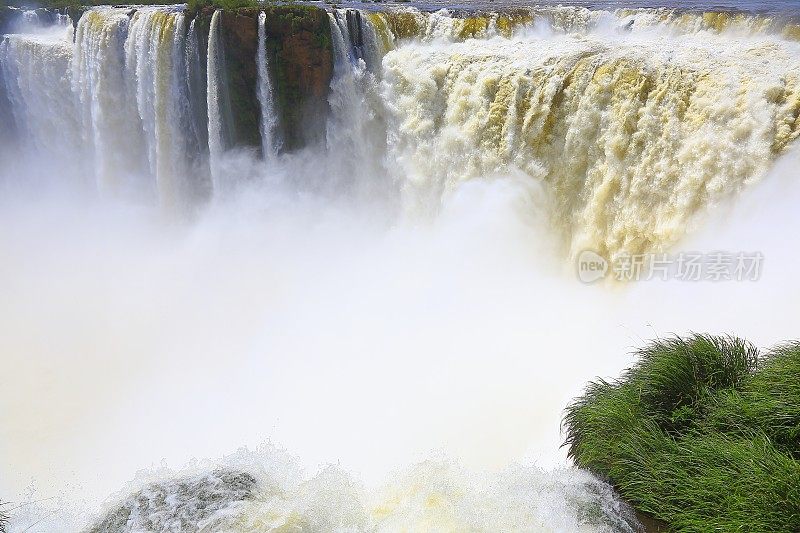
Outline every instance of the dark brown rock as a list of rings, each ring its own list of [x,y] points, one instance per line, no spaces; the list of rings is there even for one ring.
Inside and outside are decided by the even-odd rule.
[[[265,6],[266,52],[279,120],[279,136],[284,151],[292,151],[324,140],[325,124],[328,111],[328,93],[333,71],[333,55],[328,14],[315,6]],[[258,75],[256,58],[258,51],[258,19],[261,8],[243,8],[220,13],[220,42],[222,49],[223,90],[226,107],[223,111],[223,126],[226,147],[243,146],[261,150],[260,129],[261,111],[257,96]],[[206,40],[214,9],[205,7],[195,15],[196,27]]]
[[[266,10],[267,53],[276,92],[278,110],[281,121],[282,137],[284,149],[292,150],[324,140],[325,124],[328,112],[328,94],[333,71],[333,53],[329,17],[323,9],[310,6],[269,6]]]
[[[221,12],[219,29],[223,55],[224,81],[229,109],[224,110],[229,114],[230,123],[227,129],[227,143],[231,146],[246,146],[260,149],[261,141],[259,129],[260,117],[260,107],[257,97],[257,69],[256,58],[258,47],[257,25],[258,13],[241,11]]]

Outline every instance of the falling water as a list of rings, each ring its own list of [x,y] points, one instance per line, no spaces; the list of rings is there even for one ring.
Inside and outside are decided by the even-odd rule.
[[[184,14],[177,12],[169,12],[158,9],[139,9],[131,19],[128,37],[125,41],[126,74],[129,81],[128,85],[135,94],[139,118],[143,126],[150,175],[154,177],[159,199],[166,204],[174,204],[179,201],[182,189],[180,181],[187,175],[184,160],[185,147],[182,135],[186,121],[183,105],[187,98],[183,61]]]
[[[25,24],[32,25],[38,25],[40,21],[39,22],[39,17],[38,13],[34,10],[25,10],[23,13],[23,19]]]
[[[375,197],[394,188],[387,180],[378,178],[386,175],[384,161],[387,133],[384,120],[384,105],[380,93],[379,80],[361,56],[376,57],[383,54],[377,49],[364,50],[360,35],[351,35],[346,10],[337,10],[329,14],[333,44],[334,66],[334,78],[331,84],[329,99],[331,112],[326,131],[327,147],[335,166],[347,166],[359,170],[351,177],[357,181],[357,186],[352,183],[338,185],[355,188],[360,187],[363,194]]]
[[[120,9],[102,8],[88,12],[79,21],[76,30],[71,70],[72,88],[77,97],[82,126],[79,130],[88,159],[93,162],[94,180],[100,192],[113,192],[125,188],[131,181],[139,179],[140,163],[137,159],[144,139],[140,133],[129,126],[136,123],[136,103],[126,82],[125,54],[124,50],[130,22],[126,12]],[[53,105],[63,105],[62,101]]]
[[[185,45],[185,55],[184,64],[185,68],[186,92],[187,97],[184,110],[187,120],[186,132],[184,139],[189,168],[188,174],[194,177],[195,190],[194,194],[202,197],[206,196],[210,187],[210,167],[208,159],[208,132],[206,67],[207,63],[202,52],[208,48],[201,43],[196,26],[197,19],[193,19],[189,24]],[[176,72],[174,76],[179,77],[181,73]],[[176,34],[176,39],[180,39],[180,35]]]
[[[223,92],[221,88],[222,84],[220,79],[221,73],[219,68],[221,52],[219,41],[219,22],[221,11],[215,11],[211,20],[208,41],[207,66],[207,89],[208,137],[209,157],[212,186],[215,191],[221,191],[221,172],[220,167],[224,144],[222,107],[221,100]]]
[[[24,148],[41,153],[47,153],[71,168],[67,176],[75,176],[83,158],[80,119],[77,108],[73,105],[73,93],[70,85],[72,52],[72,46],[60,35],[41,35],[31,38],[14,35],[6,36],[0,43],[0,78],[4,83],[3,93],[9,102],[10,114]],[[69,136],[62,132],[73,132]]]
[[[405,13],[410,19],[393,20],[390,12],[387,24],[421,35],[385,55],[383,65],[384,100],[388,110],[388,148],[398,180],[404,183],[407,207],[424,212],[437,209],[442,197],[468,180],[496,172],[520,172],[546,184],[553,193],[552,218],[565,237],[573,254],[589,248],[607,256],[663,249],[677,242],[705,211],[763,177],[773,161],[799,133],[800,90],[798,44],[770,31],[741,39],[737,32],[717,35],[702,29],[676,37],[672,18],[657,30],[627,15],[570,8],[547,10],[552,26],[541,31],[509,18],[502,25],[497,18],[458,19],[440,14]],[[505,38],[489,35],[492,22],[507,33]]]
[[[258,47],[257,51],[258,83],[258,90],[257,94],[261,109],[260,131],[262,140],[262,150],[265,160],[270,161],[274,159],[280,147],[276,138],[277,117],[275,106],[272,84],[270,80],[266,43],[266,13],[260,12],[258,20]]]

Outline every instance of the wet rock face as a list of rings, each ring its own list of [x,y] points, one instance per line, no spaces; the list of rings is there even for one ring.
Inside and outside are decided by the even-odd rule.
[[[210,473],[150,484],[127,498],[118,506],[110,511],[95,525],[87,529],[85,533],[115,533],[145,531],[215,531],[214,515],[228,507],[251,498],[256,487],[256,479],[248,473],[223,470],[218,470]]]
[[[270,69],[276,92],[284,149],[289,150],[324,141],[325,123],[328,111],[328,93],[333,71],[333,58],[332,41],[328,15],[323,9],[307,6],[271,6],[266,9],[266,22],[267,52]]]
[[[83,13],[87,8],[86,6],[76,5],[65,7],[64,12],[71,18],[73,26],[74,31],[77,27],[78,22]]]
[[[266,14],[266,53],[279,116],[279,135],[283,150],[290,151],[323,141],[328,107],[327,96],[333,72],[333,53],[328,15],[323,9],[309,6],[268,6],[263,9]],[[256,58],[258,52],[258,20],[261,9],[239,9],[220,13],[219,32],[224,74],[222,82],[229,106],[224,111],[223,121],[227,147],[251,147],[257,151],[261,149],[260,131],[261,111],[257,96],[258,72]],[[206,39],[210,22],[214,9],[205,8],[196,15],[196,25]]]
[[[225,73],[224,82],[230,108],[226,110],[229,114],[231,121],[227,133],[230,146],[248,146],[258,149],[261,145],[259,128],[260,118],[260,107],[257,97],[257,85],[258,81],[256,57],[258,50],[257,13],[232,11],[225,11],[220,14],[219,27]]]

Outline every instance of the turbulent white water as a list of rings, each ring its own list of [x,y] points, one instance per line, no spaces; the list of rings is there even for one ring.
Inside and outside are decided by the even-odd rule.
[[[72,103],[73,95],[70,84],[72,48],[64,38],[65,31],[55,29],[54,41],[49,34],[34,37],[8,36],[0,44],[2,78],[5,82],[5,92],[10,104],[10,114],[14,119],[19,136],[35,150],[50,154],[73,172],[65,173],[71,177],[77,175],[83,155],[81,137],[80,117]],[[65,131],[74,133],[65,137]]]
[[[675,36],[670,25],[649,27],[636,17],[602,23],[602,16],[586,10],[564,10],[555,17],[554,28],[569,28],[578,33],[553,33],[553,29],[514,28],[509,38],[490,36],[497,33],[497,20],[475,19],[471,26],[435,14],[417,28],[423,37],[388,53],[383,62],[384,99],[388,108],[389,156],[408,196],[407,204],[430,210],[443,195],[467,180],[493,173],[520,172],[547,183],[553,194],[553,219],[567,237],[573,254],[588,248],[607,256],[624,251],[634,253],[660,249],[678,241],[699,214],[763,176],[775,158],[798,133],[798,44],[768,33],[745,39],[737,32],[716,35],[703,30]],[[466,32],[485,33],[489,39],[457,39]]]
[[[329,13],[334,61],[324,146],[280,152],[276,86],[271,83],[264,15],[257,20],[256,74],[264,160],[226,145],[219,13],[213,14],[207,39],[179,8],[146,7],[131,15],[127,8],[94,8],[79,19],[74,36],[65,25],[6,36],[0,42],[0,98],[13,118],[15,142],[0,146],[0,294],[0,353],[12,376],[0,390],[0,497],[23,503],[13,514],[12,531],[141,530],[264,531],[625,531],[635,524],[607,485],[564,464],[559,435],[560,410],[594,375],[615,376],[629,361],[628,350],[653,336],[693,330],[744,335],[762,346],[795,336],[796,254],[775,229],[797,224],[794,139],[798,133],[800,49],[791,25],[762,17],[707,16],[648,10],[608,12],[558,8],[459,18],[445,12]],[[568,258],[587,247],[605,254],[658,250],[761,251],[766,270],[756,283],[643,283],[635,287],[583,286],[575,279]]]

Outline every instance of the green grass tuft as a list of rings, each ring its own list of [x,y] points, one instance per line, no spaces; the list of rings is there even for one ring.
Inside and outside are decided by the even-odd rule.
[[[567,407],[563,423],[570,457],[580,466],[610,480],[623,497],[639,509],[669,524],[677,532],[731,531],[775,533],[800,531],[800,342],[781,346],[762,357],[752,344],[737,338],[695,335],[685,339],[677,338],[655,341],[638,352],[638,362],[613,383],[600,380],[589,384],[584,394]]]

